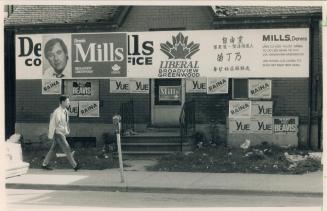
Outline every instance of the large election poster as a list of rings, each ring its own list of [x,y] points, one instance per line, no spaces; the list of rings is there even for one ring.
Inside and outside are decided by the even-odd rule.
[[[126,62],[126,57],[127,51],[126,44],[126,33],[95,33],[91,34],[72,34],[72,76],[76,78],[77,77],[126,77],[126,71],[127,67]]]

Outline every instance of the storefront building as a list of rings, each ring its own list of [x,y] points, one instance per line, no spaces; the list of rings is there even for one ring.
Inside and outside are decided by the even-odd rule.
[[[321,148],[322,130],[322,74],[321,7],[252,7],[167,6],[16,6],[5,21],[6,125],[6,137],[16,132],[23,134],[25,139],[35,140],[47,131],[50,114],[58,104],[58,97],[62,94],[69,95],[72,102],[70,112],[71,137],[94,137],[97,142],[101,142],[103,133],[113,131],[112,118],[114,114],[122,114],[125,131],[144,131],[155,128],[161,130],[174,128],[179,132],[180,128],[190,127],[196,131],[204,131],[209,138],[214,129],[215,138],[237,147],[247,139],[256,144],[265,141],[280,145],[308,146],[317,149]],[[55,38],[61,38],[66,45],[67,62],[63,78],[57,78],[47,73],[51,67],[51,57],[43,53],[47,42]]]

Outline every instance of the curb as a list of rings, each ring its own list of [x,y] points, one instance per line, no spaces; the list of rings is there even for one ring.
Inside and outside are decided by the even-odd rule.
[[[83,191],[92,191],[125,192],[131,192],[154,193],[158,193],[191,194],[201,194],[234,195],[266,195],[291,196],[314,197],[323,197],[323,193],[319,192],[306,192],[284,191],[278,191],[258,190],[226,189],[218,189],[184,188],[176,188],[154,187],[150,187],[130,186],[132,187],[124,186],[101,186],[79,185],[60,185],[38,184],[27,184],[7,183],[5,188],[14,189],[24,189],[47,190],[52,190]]]

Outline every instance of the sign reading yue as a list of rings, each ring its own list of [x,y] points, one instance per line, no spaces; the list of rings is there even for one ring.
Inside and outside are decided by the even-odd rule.
[[[168,60],[164,60],[160,61],[159,73],[158,77],[170,78],[200,77],[199,68],[199,60],[191,60],[192,56],[200,50],[200,44],[193,41],[189,41],[189,36],[184,36],[181,32],[174,36],[172,36],[172,40],[160,44],[160,49],[168,58]]]
[[[149,83],[149,79],[129,79],[130,94],[131,93],[148,94],[149,92],[150,85]]]
[[[189,93],[206,93],[207,91],[207,79],[205,78],[193,78],[189,79],[186,79],[186,92]]]
[[[207,81],[207,94],[223,94],[228,93],[228,78],[208,78]]]
[[[298,132],[298,128],[299,122],[298,117],[294,117],[282,116],[280,117],[273,117],[274,127],[274,133],[283,134],[295,134]]]
[[[251,114],[253,117],[258,117],[267,116],[271,117],[273,114],[273,102],[271,101],[252,101],[252,105]]]
[[[124,77],[127,75],[126,52],[126,33],[105,33],[101,34],[72,34],[72,73],[73,77]]]
[[[79,106],[79,102],[77,101],[70,101],[70,106],[69,104],[68,110],[69,116],[78,116]]]
[[[249,98],[256,99],[269,99],[271,98],[271,94],[272,86],[271,87],[272,81],[270,80],[249,80],[249,93],[248,91]]]
[[[99,101],[79,101],[79,117],[99,117]]]
[[[61,79],[43,79],[42,82],[42,94],[61,94],[62,90],[62,83]]]
[[[251,115],[251,101],[240,101],[232,100],[230,101],[229,102],[229,117],[250,117]]]
[[[254,117],[256,118],[251,118],[251,132],[253,133],[268,134],[272,134],[273,130],[273,124],[272,117]]]
[[[127,78],[113,78],[115,79],[110,79],[110,93],[129,93],[130,91],[129,83],[129,79]]]
[[[233,134],[234,133],[242,133],[246,134],[251,132],[251,119],[249,118],[229,118],[229,133]]]

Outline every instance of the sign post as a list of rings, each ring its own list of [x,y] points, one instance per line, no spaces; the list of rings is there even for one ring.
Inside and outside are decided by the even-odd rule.
[[[123,163],[122,159],[121,142],[120,138],[121,124],[121,117],[120,115],[116,115],[114,116],[113,117],[113,124],[116,132],[117,142],[118,151],[119,161],[120,170],[121,178],[121,183],[124,183],[124,176]]]

